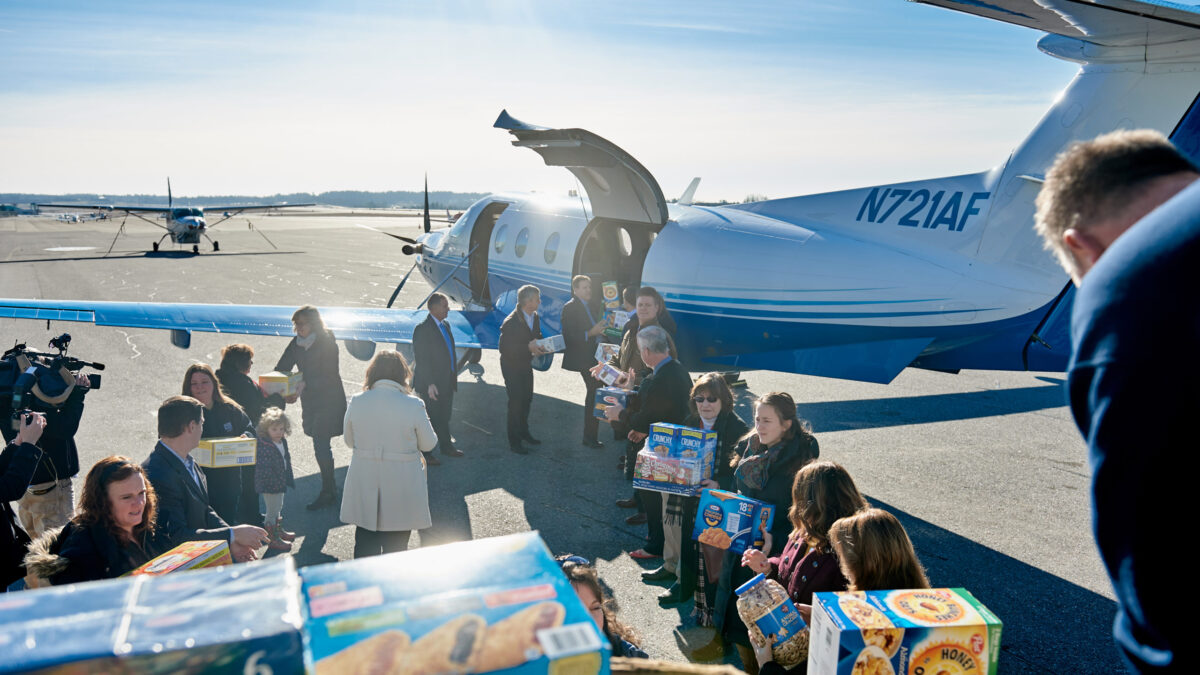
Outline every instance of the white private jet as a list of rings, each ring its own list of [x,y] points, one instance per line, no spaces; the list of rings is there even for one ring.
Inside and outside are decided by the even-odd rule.
[[[165,234],[152,244],[152,250],[157,252],[163,239],[170,237],[171,242],[177,245],[192,245],[192,252],[198,255],[201,236],[212,244],[213,251],[219,251],[219,243],[209,237],[208,232],[221,223],[244,212],[265,211],[274,209],[313,206],[313,204],[279,204],[206,207],[211,210],[225,212],[219,221],[209,224],[206,219],[204,209],[196,207],[174,207],[169,177],[168,180],[168,205],[164,207],[152,207],[106,204],[57,204],[51,203],[35,204],[39,208],[94,209],[104,211],[123,211],[127,216],[132,216],[165,230]],[[157,213],[166,221],[165,225],[145,217],[141,213]],[[123,219],[108,251],[110,253],[117,239],[125,231]],[[261,232],[258,233],[274,248],[274,244]]]
[[[515,289],[530,282],[542,288],[543,330],[556,332],[573,274],[658,288],[677,322],[680,359],[692,369],[764,369],[886,383],[908,366],[954,372],[963,369],[1062,371],[1069,353],[1068,326],[1073,287],[1032,230],[1034,202],[1047,167],[1067,145],[1121,127],[1159,129],[1194,157],[1200,148],[1200,10],[1172,3],[1144,0],[920,0],[927,3],[1045,31],[1038,47],[1048,55],[1080,64],[1079,73],[1029,135],[1002,165],[978,173],[731,206],[707,207],[691,204],[694,184],[677,204],[668,204],[651,172],[617,146],[586,130],[546,128],[523,123],[502,112],[496,123],[550,165],[568,168],[586,189],[587,200],[500,193],[478,201],[447,229],[427,232],[405,246],[423,276],[465,307],[449,317],[461,349],[496,347],[500,320],[515,306]],[[0,317],[93,321],[98,325],[169,329],[175,345],[187,347],[193,330],[290,336],[292,307],[137,303],[49,300],[0,300]],[[406,343],[426,313],[418,309],[323,307],[324,320],[358,358],[370,357],[376,342]]]

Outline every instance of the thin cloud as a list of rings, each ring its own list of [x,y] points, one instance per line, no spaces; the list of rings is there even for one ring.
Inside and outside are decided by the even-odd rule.
[[[649,28],[659,28],[672,30],[751,35],[760,33],[757,31],[731,26],[708,24],[648,21],[633,21],[624,23],[626,25]]]

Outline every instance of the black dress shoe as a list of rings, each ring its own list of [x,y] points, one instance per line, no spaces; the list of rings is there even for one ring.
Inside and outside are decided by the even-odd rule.
[[[682,594],[680,585],[675,583],[658,596],[658,601],[661,606],[665,606],[682,603],[685,599]]]
[[[624,523],[631,525],[638,525],[647,523],[648,519],[646,513],[638,513],[633,515],[626,518]]]
[[[585,439],[582,441],[582,445],[592,448],[597,449],[604,448],[603,443],[597,440],[593,439]]]
[[[652,571],[643,572],[641,575],[642,580],[646,582],[673,581],[677,580],[677,575],[664,567],[660,567]]]
[[[529,450],[523,447],[521,444],[517,443],[518,444],[510,444],[509,448],[511,452],[518,454],[524,455],[529,454]]]
[[[330,492],[322,491],[313,502],[309,503],[306,507],[307,510],[314,511],[334,505],[336,501],[336,494]]]
[[[531,445],[537,446],[541,445],[541,441],[533,437],[529,434],[526,434],[523,439],[523,440]]]
[[[423,453],[427,466],[436,466],[442,463],[432,452],[427,453]]]
[[[456,448],[453,447],[447,450],[442,450],[442,454],[451,457],[460,457],[464,456],[464,453]]]
[[[630,498],[626,499],[622,499],[616,500],[615,504],[621,508],[637,508],[638,504],[636,498]]]

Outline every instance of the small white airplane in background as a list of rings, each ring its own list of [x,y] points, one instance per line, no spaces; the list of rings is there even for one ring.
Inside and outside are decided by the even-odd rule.
[[[1001,165],[978,173],[711,208],[694,203],[695,182],[677,204],[668,204],[654,175],[620,147],[584,129],[534,127],[502,113],[494,125],[515,135],[514,145],[538,152],[547,165],[568,168],[580,182],[589,199],[548,198],[537,194],[494,194],[475,203],[451,227],[405,238],[404,252],[416,256],[413,268],[466,309],[451,312],[448,321],[459,349],[496,348],[500,322],[514,307],[517,288],[530,283],[542,289],[543,332],[556,331],[576,273],[629,286],[652,285],[662,293],[678,327],[676,344],[681,361],[691,369],[760,369],[886,383],[909,366],[956,373],[960,369],[1062,371],[1069,355],[1069,320],[1074,288],[1033,229],[1034,200],[1056,155],[1071,144],[1121,127],[1162,130],[1185,154],[1200,155],[1200,9],[1158,0],[918,0],[922,2],[1044,31],[1037,47],[1050,56],[1079,64],[1081,69],[1028,136]],[[0,300],[0,318],[91,321],[97,325],[166,329],[177,346],[189,346],[191,331],[291,336],[293,306],[140,303],[28,299]],[[370,358],[376,343],[408,343],[425,310],[392,308],[322,307],[323,320],[357,358]]]
[[[163,239],[170,237],[172,243],[179,245],[191,244],[193,253],[198,254],[201,236],[212,244],[213,251],[219,251],[219,243],[209,237],[208,232],[221,223],[244,212],[265,211],[275,209],[313,206],[313,204],[279,204],[207,207],[213,211],[224,211],[222,219],[210,224],[206,221],[203,207],[174,207],[170,181],[168,177],[168,205],[164,207],[151,207],[108,204],[35,204],[39,208],[95,209],[103,211],[125,211],[126,217],[133,216],[162,229],[167,230],[165,234],[152,244],[152,250],[158,252]],[[124,233],[125,220],[123,219],[106,255],[110,253],[120,235]],[[165,225],[145,217],[142,213],[154,213],[166,221]],[[274,248],[274,244],[261,231],[255,230]]]

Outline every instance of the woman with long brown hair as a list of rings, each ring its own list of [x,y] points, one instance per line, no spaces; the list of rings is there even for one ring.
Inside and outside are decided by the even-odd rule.
[[[577,595],[601,631],[609,641],[612,649],[612,656],[631,658],[648,658],[647,654],[636,644],[636,636],[633,630],[618,620],[616,614],[615,601],[604,591],[595,568],[589,560],[580,556],[567,554],[556,558],[564,574],[570,582]]]
[[[193,363],[185,372],[181,393],[199,400],[205,406],[202,439],[239,437],[255,438],[255,427],[240,405],[231,399],[220,384],[213,367],[204,363]],[[246,474],[241,467],[225,467],[217,468],[201,467],[205,474],[210,503],[216,513],[228,524],[248,524],[260,526],[264,523],[259,513],[257,495],[251,492],[243,498],[243,479],[253,483],[253,473]],[[243,500],[250,502],[243,505]]]
[[[155,536],[156,495],[141,466],[128,457],[112,456],[100,460],[90,470],[85,480],[76,514],[64,528],[48,532],[32,544],[25,565],[32,575],[56,585],[119,577],[166,551],[166,543]]]
[[[869,508],[834,522],[829,532],[829,539],[848,584],[848,590],[866,591],[870,590],[919,589],[930,588],[930,582],[903,525],[893,514],[878,508]]]
[[[351,398],[344,420],[344,440],[353,452],[345,481],[340,516],[342,521],[356,526],[354,558],[407,550],[411,531],[431,527],[425,460],[422,453],[432,451],[438,441],[421,399],[410,392],[411,370],[401,354],[395,351],[381,351],[367,367],[363,391]]]

